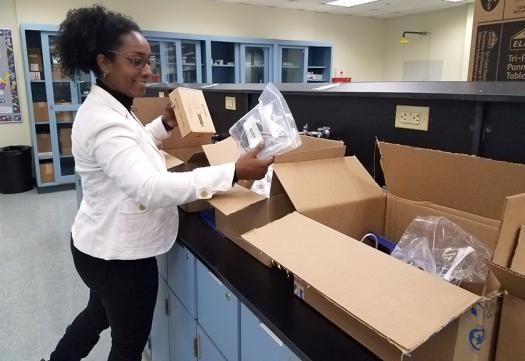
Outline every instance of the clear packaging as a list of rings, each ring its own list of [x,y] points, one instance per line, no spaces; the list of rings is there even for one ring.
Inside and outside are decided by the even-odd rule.
[[[251,188],[250,189],[254,192],[259,194],[267,198],[269,198],[270,195],[271,185],[273,174],[273,164],[269,166],[266,174],[262,179],[254,181]]]
[[[429,216],[427,217],[416,217],[409,225],[392,253],[392,256],[438,276],[451,283],[458,284],[463,281],[481,283],[487,279],[488,267],[482,259],[491,259],[492,253],[483,243],[446,218]]]
[[[229,130],[230,135],[240,144],[241,149],[245,152],[249,151],[257,146],[262,141],[264,141],[264,147],[258,155],[259,159],[263,159],[282,154],[296,148],[301,145],[301,139],[294,119],[284,98],[277,88],[272,83],[268,83],[259,98],[259,103],[245,115],[234,124]]]

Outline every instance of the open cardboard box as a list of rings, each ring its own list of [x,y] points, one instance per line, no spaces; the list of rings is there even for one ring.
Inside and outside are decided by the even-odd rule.
[[[496,361],[518,360],[525,357],[525,330],[523,326],[525,325],[525,226],[521,226],[519,237],[510,267],[506,267],[492,262],[489,264],[495,275],[501,283],[503,288],[507,290],[508,294],[504,297],[499,328],[498,340],[496,350]]]
[[[370,229],[397,241],[412,219],[419,215],[440,215],[445,216],[485,242],[494,252],[493,259],[496,263],[508,264],[514,253],[516,226],[525,223],[525,166],[495,161],[464,155],[384,143],[380,143],[381,161],[388,192],[378,196],[376,183],[360,171],[363,167],[356,161],[348,160],[349,170],[361,175],[326,177],[317,184],[318,177],[308,179],[299,171],[290,171],[305,183],[313,183],[343,194],[349,189],[356,190],[354,199],[333,209],[328,206],[320,211],[295,213],[241,236],[260,258],[272,261],[295,275],[296,294],[384,360],[400,360],[411,356],[410,360],[490,360],[493,356],[499,299],[499,284],[492,275],[482,287],[468,287],[471,291],[452,285],[357,242]],[[472,321],[471,315],[476,309],[493,309]],[[354,212],[356,205],[372,212]],[[383,212],[376,209],[382,199]],[[477,333],[474,327],[481,328],[484,334]],[[295,194],[288,192],[292,201]]]
[[[232,191],[216,195],[208,201],[216,209],[215,218],[217,230],[265,264],[270,265],[272,259],[256,251],[240,237],[243,233],[266,224],[296,210],[307,215],[316,216],[326,221],[332,227],[342,226],[342,220],[333,215],[344,209],[353,221],[348,223],[348,227],[359,227],[358,223],[363,217],[377,219],[384,211],[384,199],[381,188],[374,183],[370,176],[355,157],[344,157],[345,147],[343,142],[302,136],[302,145],[297,149],[275,157],[274,169],[269,199],[241,186],[235,186]],[[234,141],[229,139],[216,144],[203,146],[211,165],[224,163],[236,158],[239,151]],[[370,195],[368,202],[355,202],[349,207],[343,207],[361,197],[362,191]],[[360,185],[354,188],[344,187],[352,178]],[[383,218],[379,217],[377,226],[381,225]],[[365,178],[368,181],[358,181]]]
[[[171,131],[170,137],[164,140],[160,147],[163,151],[166,159],[167,170],[181,172],[190,171],[196,168],[209,165],[203,152],[202,145],[212,143],[211,134],[206,134],[192,133],[183,138],[178,127]],[[145,125],[163,114],[165,106],[171,100],[166,97],[139,97],[134,99],[132,111],[144,126]],[[189,213],[211,208],[209,204],[204,200],[198,200],[179,206],[185,211]]]

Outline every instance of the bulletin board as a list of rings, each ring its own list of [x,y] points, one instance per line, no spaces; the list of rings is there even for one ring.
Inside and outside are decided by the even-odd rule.
[[[20,106],[13,50],[12,31],[9,29],[4,29],[0,28],[0,124],[17,122],[21,122]]]

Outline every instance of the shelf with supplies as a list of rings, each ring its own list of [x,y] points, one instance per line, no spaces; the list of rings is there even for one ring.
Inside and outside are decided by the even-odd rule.
[[[38,190],[40,191],[52,186],[60,186],[74,183],[74,161],[70,152],[71,146],[71,129],[74,116],[94,80],[94,74],[82,74],[71,79],[62,74],[60,65],[57,61],[54,45],[58,26],[21,24],[21,34],[24,68],[27,75],[26,82],[29,110],[31,136],[34,154],[33,158]]]

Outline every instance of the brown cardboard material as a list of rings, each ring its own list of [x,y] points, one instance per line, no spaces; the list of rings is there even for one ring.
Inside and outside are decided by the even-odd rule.
[[[469,80],[474,81],[525,81],[525,43],[524,39],[525,19],[525,4],[523,0],[476,0],[474,14],[472,40],[469,65]]]
[[[182,137],[189,135],[190,133],[213,134],[216,132],[202,90],[179,87],[173,90],[169,95],[177,120]]]
[[[521,225],[519,233],[519,237],[516,246],[513,259],[509,269],[493,262],[489,263],[489,265],[496,275],[503,286],[509,293],[504,299],[502,308],[497,347],[496,348],[496,361],[519,360],[525,353],[525,332],[524,328],[525,320],[525,226]]]
[[[48,183],[53,182],[55,181],[54,170],[54,166],[52,162],[48,163],[41,163],[39,164],[40,172],[40,178],[42,183]]]
[[[352,171],[349,165],[354,157],[344,158],[345,146],[340,142],[314,138],[307,140],[296,150],[275,158],[270,197],[268,200],[253,192],[237,187],[232,191],[217,196],[209,201],[217,211],[216,217],[218,230],[231,238],[235,238],[250,229],[261,226],[284,215],[294,209],[307,213],[321,220],[337,219],[329,216],[332,212],[349,210],[344,207],[359,188],[349,189],[343,186]],[[221,164],[236,156],[239,152],[232,140],[226,140],[213,145],[204,146],[204,150],[211,164]],[[363,185],[363,191],[373,192],[379,199],[382,195],[380,188],[376,185]],[[362,213],[371,207],[361,208],[353,206],[355,214]],[[336,182],[333,187],[326,187],[322,186],[327,179]],[[360,176],[370,177],[363,168],[355,172]],[[320,152],[326,159],[318,159]],[[255,213],[248,217],[246,212]],[[255,206],[260,202],[265,204]],[[290,198],[292,203],[288,203]]]
[[[342,327],[347,322],[346,331],[384,360],[399,360],[411,353],[414,360],[416,349],[448,325],[479,299],[479,297],[416,269],[298,213],[294,212],[261,228],[250,231],[242,237],[263,253],[272,258],[274,262],[292,273],[300,280],[308,280],[302,291],[305,296],[311,290],[323,299],[322,304],[331,311],[323,314]]]
[[[66,128],[60,128],[59,131],[59,139],[61,146],[66,147],[70,147],[72,146],[72,142],[71,138],[72,128],[68,127],[64,127]]]
[[[46,102],[33,102],[33,107],[35,122],[48,122],[49,120],[48,103]]]
[[[74,119],[73,112],[69,111],[58,111],[55,113],[55,117],[57,121],[66,122],[72,122]]]
[[[51,152],[52,150],[51,136],[50,133],[37,133],[36,135],[37,141],[37,145],[38,153],[42,153]]]
[[[381,233],[396,242],[410,221],[417,215],[446,216],[483,241],[494,251],[493,260],[505,261],[514,254],[517,233],[521,224],[525,224],[525,193],[525,169],[523,165],[493,161],[470,156],[389,144],[380,142],[381,160],[388,192],[384,195],[386,203],[384,224],[369,216],[362,218],[359,227]],[[426,343],[417,351],[412,353],[412,357],[420,353],[422,360],[490,360],[494,351],[493,345],[496,336],[499,313],[499,285],[491,276],[486,284],[462,286],[471,292],[464,291],[479,299],[473,309],[483,309],[474,318],[465,313],[459,317],[455,331],[456,338],[451,341],[435,341],[436,347]],[[377,338],[353,327],[339,325],[350,321],[330,316],[334,311],[328,300],[333,299],[333,294],[324,294],[324,301],[312,306],[341,327],[353,337],[358,339],[375,353],[386,358],[391,357],[392,347],[377,344]],[[274,253],[266,253],[258,246],[266,240],[259,236],[259,243],[254,243],[250,236],[253,232],[270,227],[277,222],[273,222],[266,226],[243,235],[244,240],[268,259],[277,261]],[[358,183],[354,184],[350,180],[346,187],[362,190],[362,199],[354,198],[354,202],[367,202],[367,188]],[[287,231],[288,239],[302,239],[296,233],[301,227],[292,224]],[[322,245],[334,253],[340,252],[330,248],[329,238],[333,236],[316,234],[316,239],[322,239]],[[288,248],[289,244],[283,244],[283,251],[301,259],[299,250]],[[390,271],[391,280],[399,282],[400,292],[405,286],[403,279]],[[470,338],[477,335],[477,328],[483,327],[485,334],[483,342]],[[364,183],[374,183],[367,177],[353,177]],[[333,212],[334,217],[346,217],[346,212]],[[297,276],[312,284],[312,279],[302,277],[291,270]],[[454,192],[455,196],[440,194],[444,192]],[[314,287],[309,287],[304,293],[313,292]],[[375,274],[367,278],[370,282],[374,281]],[[351,263],[355,259],[347,258],[346,264]],[[322,258],[317,249],[313,253]],[[470,197],[482,197],[481,201]],[[309,249],[307,245],[296,246]],[[486,295],[482,300],[477,295]],[[295,198],[289,194],[293,203]],[[447,331],[449,335],[455,332]],[[476,350],[473,345],[481,349]]]
[[[27,48],[28,56],[29,70],[32,72],[39,72],[43,71],[43,68],[41,50],[38,48]]]

